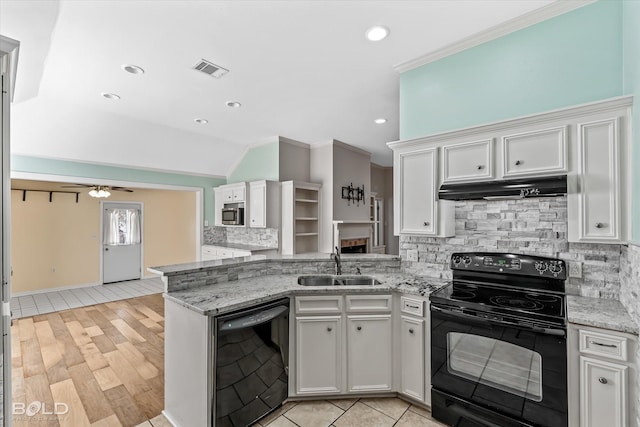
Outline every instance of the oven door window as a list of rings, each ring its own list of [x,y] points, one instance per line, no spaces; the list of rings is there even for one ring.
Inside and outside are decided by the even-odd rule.
[[[542,401],[542,356],[534,351],[509,343],[491,338],[466,333],[448,332],[447,337],[448,371],[452,374],[473,381],[537,402]]]

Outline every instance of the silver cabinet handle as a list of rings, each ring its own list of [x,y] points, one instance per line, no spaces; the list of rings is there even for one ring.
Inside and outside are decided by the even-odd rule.
[[[617,345],[613,344],[608,344],[600,343],[595,341],[591,341],[591,344],[597,345],[603,347],[613,348],[617,348]]]
[[[331,327],[327,327],[327,331],[330,332],[332,331],[332,328]]]
[[[414,329],[412,328],[410,328],[409,331],[410,334],[413,334],[414,333]]]
[[[595,222],[595,227],[599,229],[602,228],[604,228],[605,225],[603,223],[597,222],[596,224]]]
[[[520,160],[516,160],[515,163],[516,166],[518,166],[522,164],[522,161]]]
[[[424,222],[424,226],[429,226],[430,224],[430,222],[426,221]]]
[[[599,377],[598,380],[601,384],[607,384],[608,382],[608,380],[607,379],[603,377]]]
[[[357,330],[359,331],[363,329],[362,328],[361,326],[357,326]]]
[[[482,170],[484,167],[484,165],[478,165],[477,168],[477,170]]]

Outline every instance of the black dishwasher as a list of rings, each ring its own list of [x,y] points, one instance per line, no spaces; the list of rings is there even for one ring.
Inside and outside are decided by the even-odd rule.
[[[252,425],[254,422],[281,405],[288,395],[289,316],[289,297],[246,309],[215,318],[214,333],[214,356],[215,370],[213,416],[215,427],[236,427]]]

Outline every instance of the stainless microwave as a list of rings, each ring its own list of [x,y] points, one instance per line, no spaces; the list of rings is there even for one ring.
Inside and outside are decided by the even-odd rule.
[[[230,207],[222,209],[222,225],[244,225],[244,208],[240,207]]]

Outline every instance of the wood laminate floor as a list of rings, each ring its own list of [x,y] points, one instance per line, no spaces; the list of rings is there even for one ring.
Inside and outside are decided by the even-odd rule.
[[[97,426],[101,427],[134,426],[157,418],[164,406],[164,301],[161,293],[136,298],[22,318],[13,322],[11,329],[12,341],[11,357],[12,367],[13,417],[15,426],[59,426],[64,427]],[[63,414],[65,406],[59,404],[68,404],[69,411]]]

